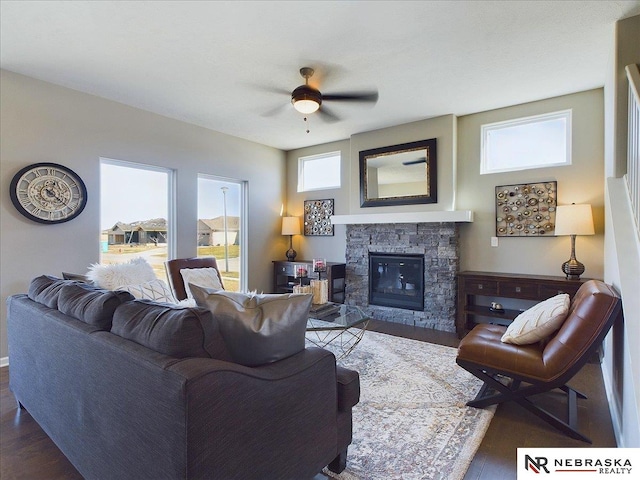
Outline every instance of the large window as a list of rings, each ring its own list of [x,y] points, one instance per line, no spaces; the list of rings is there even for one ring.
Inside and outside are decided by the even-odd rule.
[[[246,182],[201,174],[198,178],[198,208],[197,249],[199,257],[208,256],[215,256],[225,289],[229,291],[245,291],[247,283],[245,272],[246,243],[245,226],[246,212]]]
[[[166,280],[164,263],[169,257],[171,245],[171,219],[173,187],[173,171],[162,168],[108,159],[101,159],[100,168],[100,262],[105,264],[122,263],[137,257],[143,257],[151,264],[158,278]]]
[[[298,186],[297,191],[300,192],[325,189],[340,188],[341,184],[340,176],[341,164],[341,154],[340,151],[298,158]]]
[[[486,174],[546,167],[562,166],[571,164],[571,110],[482,125],[481,130],[482,137],[481,174]]]

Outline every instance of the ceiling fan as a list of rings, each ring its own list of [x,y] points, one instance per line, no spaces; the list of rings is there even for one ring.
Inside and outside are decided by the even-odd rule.
[[[406,166],[422,163],[426,163],[427,160],[426,157],[422,157],[415,160],[407,161],[401,163]]]
[[[317,89],[309,85],[309,79],[314,73],[314,69],[309,67],[304,67],[299,70],[301,75],[305,80],[305,84],[299,86],[290,93],[291,98],[291,102],[296,110],[306,115],[316,112],[326,120],[331,121],[336,121],[340,119],[327,108],[324,102],[336,101],[353,102],[376,103],[378,99],[378,91],[358,91],[330,94],[323,94]],[[282,94],[282,90],[276,90]]]

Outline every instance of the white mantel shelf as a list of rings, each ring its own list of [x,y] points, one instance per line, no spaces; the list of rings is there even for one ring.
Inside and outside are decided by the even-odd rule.
[[[418,212],[380,213],[345,215],[335,215],[330,217],[332,224],[336,225],[341,224],[379,224],[402,223],[432,223],[455,222],[473,222],[473,212],[469,210],[457,210],[455,211],[440,211]]]

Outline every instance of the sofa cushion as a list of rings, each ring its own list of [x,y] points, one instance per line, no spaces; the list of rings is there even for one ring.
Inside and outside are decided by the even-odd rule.
[[[34,301],[47,306],[47,307],[57,309],[58,307],[58,299],[61,288],[74,282],[65,280],[55,277],[46,275],[42,275],[33,279],[30,284],[28,292],[28,297]]]
[[[60,290],[58,302],[58,310],[63,313],[79,320],[83,322],[97,327],[104,330],[110,330],[114,313],[117,307],[124,302],[130,301],[134,298],[130,293],[122,291],[112,291],[102,290],[87,284],[77,283],[72,283],[63,286]]]
[[[213,318],[209,311],[201,308],[181,308],[177,306],[166,304],[160,304],[147,300],[137,300],[120,305],[115,312],[111,332],[115,334],[163,354],[178,358],[196,357],[211,358],[228,361],[230,357],[219,331],[218,324]]]
[[[153,280],[157,278],[150,264],[143,257],[137,257],[125,263],[111,264],[94,264],[90,266],[87,275],[88,279],[101,288],[112,290],[128,285],[138,285]]]
[[[313,296],[309,294],[249,294],[210,289],[191,284],[190,287],[197,304],[210,310],[220,325],[220,329],[234,362],[247,366],[257,366],[277,361],[302,351],[305,347],[305,336],[307,319]]]
[[[560,328],[567,316],[570,304],[570,298],[568,294],[559,294],[535,305],[519,315],[515,319],[508,327],[501,339],[502,342],[520,345],[523,345],[536,343],[546,338]]]

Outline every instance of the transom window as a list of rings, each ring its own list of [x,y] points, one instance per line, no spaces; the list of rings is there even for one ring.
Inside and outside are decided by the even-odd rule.
[[[327,189],[340,188],[341,186],[340,172],[341,168],[341,153],[339,151],[304,157],[298,158],[298,192]]]
[[[571,165],[571,110],[557,112],[506,121],[482,125],[481,129],[482,141],[481,164],[481,174],[487,174],[538,168]]]

